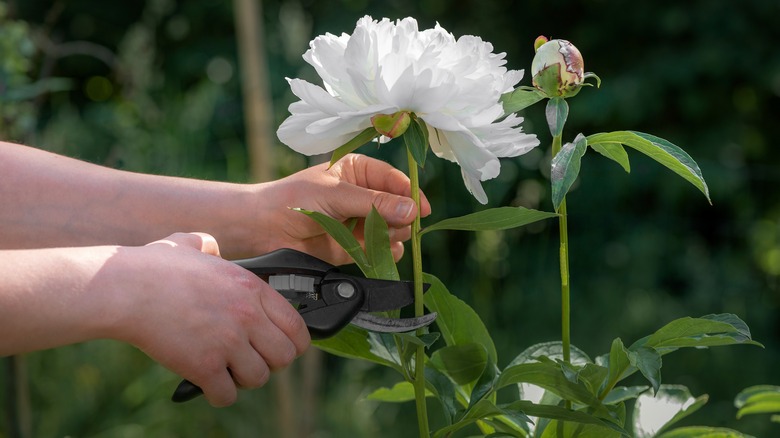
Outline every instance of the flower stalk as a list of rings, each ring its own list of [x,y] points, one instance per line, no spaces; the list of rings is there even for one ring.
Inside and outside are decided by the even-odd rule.
[[[561,335],[563,360],[570,363],[570,351],[571,347],[570,330],[570,312],[571,314],[570,301],[569,266],[568,259],[568,239],[567,210],[566,199],[564,197],[558,210],[559,218],[559,232],[560,240],[559,257],[561,281]],[[562,134],[553,135],[552,152],[553,157],[559,153],[562,147]]]
[[[418,166],[410,149],[407,147],[407,154],[412,198],[417,208],[417,214],[412,224],[411,237],[413,267],[415,317],[419,317],[424,315],[423,288],[423,278],[420,227],[420,192],[418,170]],[[426,438],[430,436],[425,393],[426,388],[424,371],[425,361],[425,353],[424,346],[418,344],[415,358],[414,379],[413,383],[418,421],[419,434],[420,438]],[[424,329],[417,329],[417,336],[424,334]]]

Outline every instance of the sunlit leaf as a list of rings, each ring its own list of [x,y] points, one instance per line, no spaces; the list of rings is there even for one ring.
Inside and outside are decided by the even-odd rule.
[[[609,405],[632,399],[637,398],[640,394],[645,392],[650,387],[646,386],[636,386],[628,387],[620,386],[612,389],[606,397],[604,398],[603,403]]]
[[[527,348],[512,360],[508,366],[524,363],[533,362],[537,362],[537,358],[544,356],[554,359],[563,359],[563,349],[561,341],[551,341],[542,343],[535,344]],[[573,345],[570,345],[570,363],[577,365],[582,365],[593,362],[585,352]]]
[[[372,270],[372,278],[391,280],[398,280],[400,279],[395,261],[391,251],[388,227],[385,221],[373,205],[372,209],[366,218],[364,226],[365,252],[368,263]]]
[[[734,404],[740,410],[736,413],[738,419],[745,415],[754,414],[780,413],[780,386],[764,385],[757,385],[745,389],[736,396]]]
[[[630,173],[630,165],[628,156],[623,146],[619,143],[597,143],[588,145],[597,152],[619,164],[628,173]]]
[[[524,109],[540,101],[546,97],[544,93],[537,89],[529,87],[518,87],[518,88],[508,93],[502,94],[500,101],[502,102],[505,114],[515,113]]]
[[[391,388],[382,387],[375,390],[366,397],[367,400],[386,402],[407,402],[415,399],[414,386],[409,382],[404,381],[397,383]],[[426,390],[426,397],[435,396],[432,392]]]
[[[440,230],[458,230],[473,231],[500,230],[518,227],[546,219],[559,216],[555,213],[546,212],[520,207],[500,207],[485,210],[459,217],[446,219],[427,227],[420,231],[420,235],[433,231]]]
[[[352,359],[358,359],[365,360],[385,366],[392,367],[400,371],[400,367],[391,360],[373,353],[367,337],[367,332],[351,325],[348,325],[334,336],[326,339],[316,340],[311,341],[313,345],[322,350],[335,355]]]
[[[348,154],[379,136],[379,135],[374,127],[369,127],[360,133],[343,145],[334,150],[331,158],[329,166],[331,166]]]
[[[531,383],[556,394],[562,398],[595,407],[601,407],[601,403],[595,395],[581,382],[573,382],[569,380],[559,365],[555,362],[524,363],[508,366],[501,372],[496,387],[500,389],[506,385],[520,383]]]
[[[450,293],[439,279],[429,274],[424,274],[424,282],[431,284],[430,289],[424,294],[424,305],[432,312],[438,312],[436,323],[447,345],[460,345],[472,343],[476,343],[485,347],[489,357],[494,363],[498,360],[494,343],[484,324],[476,312],[467,304]]]
[[[548,125],[552,136],[556,136],[561,135],[568,116],[569,110],[568,104],[565,99],[558,97],[554,97],[549,100],[545,112]]]
[[[662,385],[654,396],[648,393],[643,394],[638,397],[635,404],[632,422],[635,438],[652,438],[670,426],[701,408],[708,401],[708,396],[704,395],[697,398],[693,397],[687,387],[679,385]]]
[[[701,426],[692,426],[675,429],[657,436],[657,438],[752,438],[752,437],[732,429]]]
[[[566,143],[555,156],[552,161],[551,170],[552,195],[553,205],[557,212],[564,198],[575,181],[579,173],[581,165],[581,159],[587,149],[587,142],[585,138],[582,134],[578,134],[573,143]]]
[[[709,202],[711,202],[707,185],[703,178],[701,170],[696,162],[682,149],[668,141],[650,134],[633,131],[617,131],[613,132],[593,134],[587,137],[588,144],[615,143],[620,143],[638,150],[676,173],[699,189],[706,197]]]
[[[342,223],[328,216],[318,212],[297,208],[293,208],[294,211],[298,211],[309,216],[319,224],[353,259],[362,272],[368,277],[377,279],[374,269],[370,264],[366,255],[359,243],[349,228]]]

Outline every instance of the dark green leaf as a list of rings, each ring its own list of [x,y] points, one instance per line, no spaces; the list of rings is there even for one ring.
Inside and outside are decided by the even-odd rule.
[[[509,366],[503,370],[496,385],[498,389],[510,384],[521,383],[531,383],[556,394],[565,399],[595,407],[601,407],[601,403],[595,395],[581,382],[571,382],[556,362],[538,362],[536,363],[526,363]]]
[[[488,362],[487,353],[484,346],[474,343],[455,345],[446,346],[435,351],[431,357],[431,363],[438,369],[443,372],[455,381],[458,385],[465,385],[473,382],[479,378],[483,373]]]
[[[426,387],[433,392],[441,403],[445,414],[448,425],[452,424],[453,419],[456,415],[457,409],[455,404],[457,399],[456,394],[456,388],[454,383],[449,378],[439,371],[432,367],[425,367],[424,371],[425,377]]]
[[[439,438],[448,436],[454,432],[483,418],[490,418],[503,415],[507,415],[516,418],[521,415],[517,412],[509,412],[497,406],[491,400],[483,399],[465,412],[462,418],[453,424],[438,430],[433,435],[434,438]],[[531,421],[525,417],[527,421]]]
[[[620,386],[612,389],[603,401],[604,404],[611,405],[638,397],[642,393],[646,391],[650,387],[646,386],[636,386],[628,387]]]
[[[711,204],[708,188],[697,163],[682,149],[666,140],[649,134],[632,131],[617,131],[608,133],[599,133],[588,136],[588,144],[613,143],[620,143],[638,150],[676,173],[699,189]]]
[[[391,251],[390,242],[387,224],[373,205],[371,211],[366,218],[364,226],[364,233],[366,253],[367,260],[373,271],[373,278],[388,280],[398,280],[400,279],[393,255]]]
[[[582,411],[577,411],[563,407],[551,405],[536,404],[525,400],[518,400],[501,407],[515,409],[521,411],[530,416],[569,421],[577,423],[595,425],[610,429],[625,435],[628,433],[614,423],[602,419]]]
[[[552,193],[553,204],[556,211],[559,209],[561,203],[577,177],[580,170],[581,163],[581,159],[587,149],[587,143],[586,139],[582,134],[578,134],[573,143],[566,143],[555,156],[552,161],[551,173]]]
[[[560,97],[550,98],[546,107],[546,117],[550,131],[552,136],[557,136],[561,135],[568,116],[569,109],[567,101]]]
[[[639,370],[651,384],[653,388],[653,390],[657,392],[661,384],[661,378],[660,369],[662,365],[662,361],[660,353],[653,348],[647,347],[640,347],[635,350],[628,351],[628,357],[631,365]]]
[[[613,386],[628,375],[627,371],[631,364],[628,355],[628,351],[619,337],[613,340],[609,355],[609,373],[608,378],[609,386]]]
[[[369,127],[357,135],[352,139],[343,145],[334,150],[330,162],[330,167],[339,160],[348,154],[379,136],[374,127]]]
[[[388,362],[397,370],[403,374],[402,363],[398,349],[398,347],[392,334],[384,333],[368,332],[368,337],[367,339],[370,346],[370,351],[373,355],[381,358]]]
[[[292,209],[307,215],[316,221],[353,259],[357,265],[366,276],[372,278],[376,278],[375,269],[371,266],[365,253],[357,240],[350,230],[342,223],[328,216],[318,212],[297,208]]]
[[[462,230],[469,231],[502,230],[521,226],[542,220],[558,216],[556,213],[545,212],[521,207],[500,207],[485,210],[459,217],[446,219],[427,227],[420,231],[420,235],[437,230]]]
[[[429,146],[428,133],[427,126],[423,120],[417,117],[414,117],[409,127],[403,136],[404,141],[407,148],[410,152],[415,161],[420,168],[424,167]]]
[[[487,362],[481,375],[473,388],[470,396],[469,407],[470,408],[480,401],[488,397],[495,389],[499,371],[496,365],[488,358]]]
[[[529,87],[519,87],[516,89],[502,95],[500,100],[503,105],[505,114],[515,113],[524,109],[540,101],[546,97],[544,93],[537,89]]]
[[[686,317],[675,320],[660,329],[653,334],[634,343],[630,349],[641,346],[646,346],[655,348],[664,355],[666,349],[674,349],[682,347],[702,347],[739,344],[761,345],[751,339],[750,331],[745,323],[733,314],[719,314],[717,315],[709,315],[699,318]]]
[[[438,278],[429,274],[424,274],[424,281],[432,285],[424,296],[424,304],[432,312],[438,312],[436,323],[447,345],[461,345],[471,343],[476,343],[485,347],[489,357],[494,363],[498,360],[494,343],[484,324],[476,312],[467,304],[450,293]]]
[[[628,156],[623,146],[619,143],[599,143],[590,145],[593,149],[602,155],[620,164],[627,173],[630,173],[630,165]]]

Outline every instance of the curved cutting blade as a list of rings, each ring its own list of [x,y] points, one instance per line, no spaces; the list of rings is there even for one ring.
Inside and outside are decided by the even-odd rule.
[[[352,319],[351,324],[370,331],[390,333],[399,333],[412,331],[429,325],[438,317],[436,312],[413,318],[388,318],[375,315],[364,312],[360,312]]]

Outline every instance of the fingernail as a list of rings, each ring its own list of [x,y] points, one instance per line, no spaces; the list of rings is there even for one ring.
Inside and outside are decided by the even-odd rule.
[[[401,200],[397,206],[396,213],[400,219],[407,219],[411,214],[414,208],[414,201],[410,200]]]

